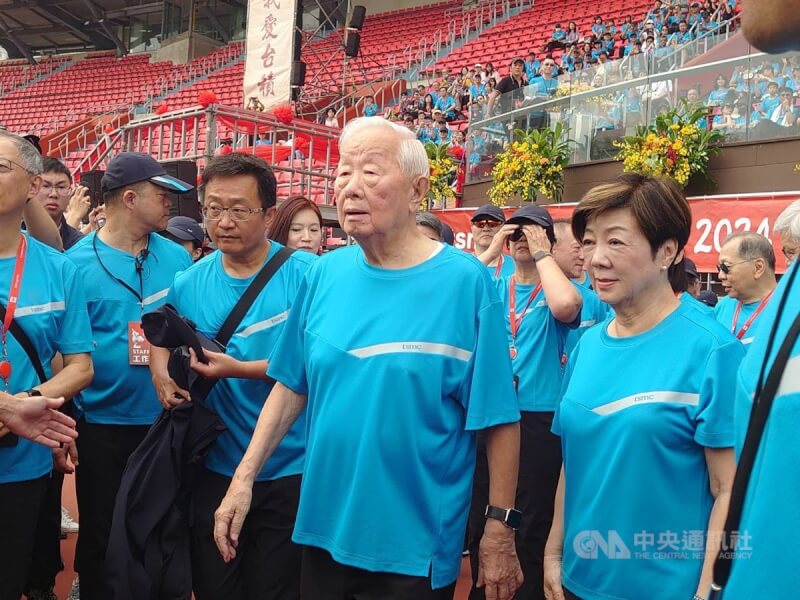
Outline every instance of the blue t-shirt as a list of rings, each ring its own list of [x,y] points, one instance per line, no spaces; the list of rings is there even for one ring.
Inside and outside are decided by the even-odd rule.
[[[596,293],[588,287],[571,280],[581,294],[583,303],[580,315],[580,321],[578,327],[569,331],[566,339],[562,364],[566,364],[578,342],[588,329],[605,321],[610,313],[610,309],[608,305],[600,300]],[[586,282],[590,281],[587,275]]]
[[[148,253],[142,264],[141,290],[134,256],[107,245],[93,232],[84,238],[66,253],[76,266],[85,289],[94,339],[94,377],[92,383],[75,398],[75,405],[87,422],[97,424],[130,425],[151,425],[162,411],[152,381],[148,365],[129,365],[129,323],[141,321],[143,313],[152,311],[163,305],[176,273],[192,266],[191,258],[183,247],[157,234],[149,235]],[[142,296],[142,302],[119,282],[114,277],[121,280]]]
[[[760,109],[768,118],[774,110],[780,105],[780,100],[779,96],[772,97],[767,94],[763,96],[760,102]]]
[[[568,363],[562,399],[553,421],[553,432],[561,436],[565,478],[563,581],[565,586],[584,600],[671,600],[691,596],[700,580],[709,518],[713,503],[704,448],[726,448],[734,446],[733,399],[735,387],[734,373],[744,354],[742,346],[711,317],[682,304],[648,332],[625,338],[612,338],[604,326],[592,328],[583,336]]]
[[[65,355],[93,352],[92,335],[83,288],[74,265],[61,254],[25,234],[28,241],[27,255],[14,319],[32,343],[47,378],[52,377],[51,362],[57,351]],[[0,484],[32,480],[43,476],[51,471],[53,463],[51,449],[20,437],[15,447],[0,448]],[[8,393],[13,394],[23,392],[41,383],[29,358],[14,336],[10,332],[6,338],[8,358],[13,368],[8,384]],[[0,302],[7,307],[11,281],[17,257],[0,258]]]
[[[291,306],[306,271],[317,257],[307,252],[294,252],[271,279],[259,295],[228,343],[227,354],[241,361],[264,360],[269,356],[283,330]],[[223,324],[256,275],[248,278],[234,278],[226,272],[222,263],[223,253],[216,252],[177,275],[166,299],[182,315],[193,321],[201,332],[211,338],[216,337]],[[253,434],[260,412],[273,386],[273,382],[253,379],[226,378],[216,382],[205,403],[222,418],[228,428],[219,437],[209,453],[206,465],[212,471],[231,477],[241,461]],[[294,424],[257,477],[258,482],[302,473],[305,442],[305,412]],[[266,261],[272,258],[283,246],[272,241]],[[208,290],[213,290],[213,295],[208,295]]]
[[[725,88],[719,89],[719,88],[712,91],[709,95],[707,103],[710,105],[722,105],[725,101],[729,93],[729,89]]]
[[[554,77],[548,80],[540,76],[531,81],[529,87],[532,93],[536,97],[548,97],[554,94],[558,86],[558,80]]]
[[[800,472],[797,467],[798,424],[800,417],[800,342],[796,342],[792,350],[766,424],[749,483],[741,519],[738,551],[742,554],[734,560],[732,571],[723,596],[724,600],[751,600],[755,598],[795,598],[800,587],[800,572],[797,568],[796,559],[788,549],[792,547],[794,534],[800,527]],[[776,334],[764,374],[765,380],[800,305],[800,274],[796,275],[792,287],[788,288],[791,269],[782,279],[771,301],[759,318],[759,332],[742,363],[737,376],[736,404],[737,454],[741,452],[749,420],[757,380],[767,353],[768,337],[776,321],[778,307],[783,297],[788,296],[777,326]]]
[[[720,299],[713,310],[716,318],[727,330],[737,335],[755,312],[760,304],[760,301],[742,304],[738,317],[735,324],[735,331],[733,330],[734,324],[734,318],[739,301],[737,299],[727,296]],[[761,318],[760,314],[751,325],[740,340],[743,345],[748,346],[753,342],[756,330],[755,326]]]
[[[688,306],[700,311],[705,314],[713,315],[713,308],[701,302],[687,292],[682,292],[678,297],[681,302]]]
[[[546,302],[544,292],[541,288],[528,305],[528,301],[536,286],[516,284],[516,307],[517,319],[523,317],[516,335],[516,339],[512,341],[510,321],[510,287],[511,277],[494,280],[502,303],[508,337],[506,354],[512,345],[517,349],[517,356],[512,362],[514,374],[517,379],[517,392],[521,412],[554,412],[560,399],[562,376],[562,361],[568,330],[578,326],[578,318],[571,324],[565,324],[555,318]]]
[[[364,116],[368,117],[377,115],[379,111],[378,105],[374,103],[369,104],[365,104],[364,109]]]
[[[367,570],[425,577],[431,575],[434,589],[448,585],[458,578],[476,454],[475,431],[519,419],[501,305],[485,266],[466,253],[445,245],[429,260],[409,269],[387,270],[368,264],[360,247],[354,246],[325,255],[309,269],[270,361],[269,375],[294,391],[308,396],[306,459],[299,507],[293,539],[297,543],[325,548],[338,563]]]

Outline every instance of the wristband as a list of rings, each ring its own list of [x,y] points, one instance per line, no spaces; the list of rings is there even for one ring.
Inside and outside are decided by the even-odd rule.
[[[41,391],[38,390],[34,388],[25,391],[25,393],[30,397],[41,397],[42,395]]]

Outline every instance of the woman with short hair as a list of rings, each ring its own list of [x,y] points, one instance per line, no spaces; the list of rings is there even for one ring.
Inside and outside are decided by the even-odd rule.
[[[550,599],[608,600],[703,598],[710,586],[712,567],[718,545],[715,534],[723,529],[735,469],[733,411],[736,369],[744,354],[740,343],[711,316],[678,301],[670,285],[670,270],[683,267],[678,260],[689,237],[692,221],[689,205],[674,181],[627,174],[590,190],[577,206],[572,219],[573,234],[583,244],[585,260],[600,299],[612,307],[615,317],[585,333],[571,356],[564,376],[563,393],[553,423],[553,432],[561,437],[563,464],[556,500],[554,517],[545,555],[545,597]]]

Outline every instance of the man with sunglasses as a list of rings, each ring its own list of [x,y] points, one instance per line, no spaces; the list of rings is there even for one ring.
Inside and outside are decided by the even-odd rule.
[[[80,462],[76,469],[76,491],[81,522],[76,551],[76,570],[80,576],[80,591],[82,600],[106,600],[111,597],[105,575],[105,559],[116,495],[127,460],[162,411],[148,370],[149,348],[141,328],[142,315],[163,305],[176,273],[192,265],[189,255],[183,248],[154,233],[166,229],[172,202],[171,193],[181,194],[193,190],[193,185],[169,176],[161,165],[148,155],[136,153],[121,153],[111,160],[101,182],[107,223],[100,229],[86,236],[68,251],[67,255],[76,266],[86,292],[94,346],[95,373],[93,381],[74,401],[79,418],[77,450]]]
[[[475,210],[471,219],[471,230],[475,256],[480,256],[487,251],[495,240],[495,236],[505,221],[505,216],[502,209],[492,204],[486,204]],[[493,260],[487,265],[492,276],[496,278],[503,278],[514,274],[514,261],[509,255],[502,253],[503,240],[499,239],[495,243],[500,245]]]
[[[768,303],[777,284],[775,274],[775,256],[771,241],[757,233],[747,232],[732,235],[727,239],[720,250],[718,267],[719,277],[727,296],[719,301],[715,308],[716,319],[726,327],[746,346],[753,342],[756,322]]]
[[[64,250],[68,250],[78,242],[83,236],[78,230],[68,224],[65,215],[73,194],[73,181],[71,174],[64,164],[55,158],[43,157],[43,164],[42,185],[35,199],[41,203],[58,228]],[[74,190],[74,194],[83,197],[88,193],[87,188],[80,186]]]

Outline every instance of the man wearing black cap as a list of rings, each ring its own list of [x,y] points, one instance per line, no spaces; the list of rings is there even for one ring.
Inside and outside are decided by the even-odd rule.
[[[505,216],[502,209],[492,204],[486,204],[475,210],[471,219],[471,230],[475,256],[479,257],[488,250],[493,241],[496,234],[505,221]],[[493,260],[488,263],[489,270],[495,278],[509,277],[514,271],[514,263],[510,256],[502,253],[502,239],[496,243],[501,244],[500,249]]]
[[[500,106],[502,112],[506,112],[518,107],[524,100],[524,96],[523,89],[529,84],[525,77],[525,61],[519,57],[513,59],[511,63],[509,75],[504,77],[499,81],[494,89],[489,96],[488,103],[487,118],[493,116],[493,111],[496,103],[499,97],[501,102]]]
[[[561,464],[560,439],[551,433],[553,415],[560,398],[563,356],[568,332],[579,325],[582,302],[581,294],[564,273],[551,253],[555,238],[553,220],[545,208],[531,205],[520,208],[508,219],[495,236],[496,242],[478,258],[486,264],[498,256],[500,249],[507,241],[516,268],[512,276],[494,281],[504,306],[509,346],[521,414],[520,429],[521,437],[516,506],[522,513],[521,525],[516,533],[516,545],[525,580],[515,597],[520,600],[543,599],[543,559],[545,543],[552,523],[554,502]],[[479,445],[470,515],[469,543],[470,557],[476,552],[483,522],[482,513],[488,488],[487,460],[484,449]],[[481,590],[473,588],[470,599],[483,599]]]
[[[193,262],[196,262],[205,256],[203,250],[205,238],[205,234],[201,226],[195,220],[190,217],[184,216],[176,216],[169,219],[166,230],[162,231],[161,235],[182,246],[189,254]]]
[[[77,497],[81,523],[76,552],[76,569],[80,574],[81,598],[85,600],[106,600],[111,597],[105,580],[104,563],[116,494],[128,456],[138,445],[161,411],[148,368],[149,348],[141,329],[141,315],[162,306],[176,273],[191,265],[191,259],[183,249],[153,233],[166,228],[171,204],[170,193],[187,193],[193,186],[169,176],[151,156],[135,153],[121,153],[111,161],[101,181],[106,217],[105,227],[83,238],[67,254],[77,267],[86,291],[95,349],[95,375],[92,384],[74,399],[80,417],[78,450],[80,463],[76,470]]]
[[[695,264],[691,259],[684,257],[684,268],[688,281],[686,292],[694,298],[697,298],[701,290],[700,277]]]

